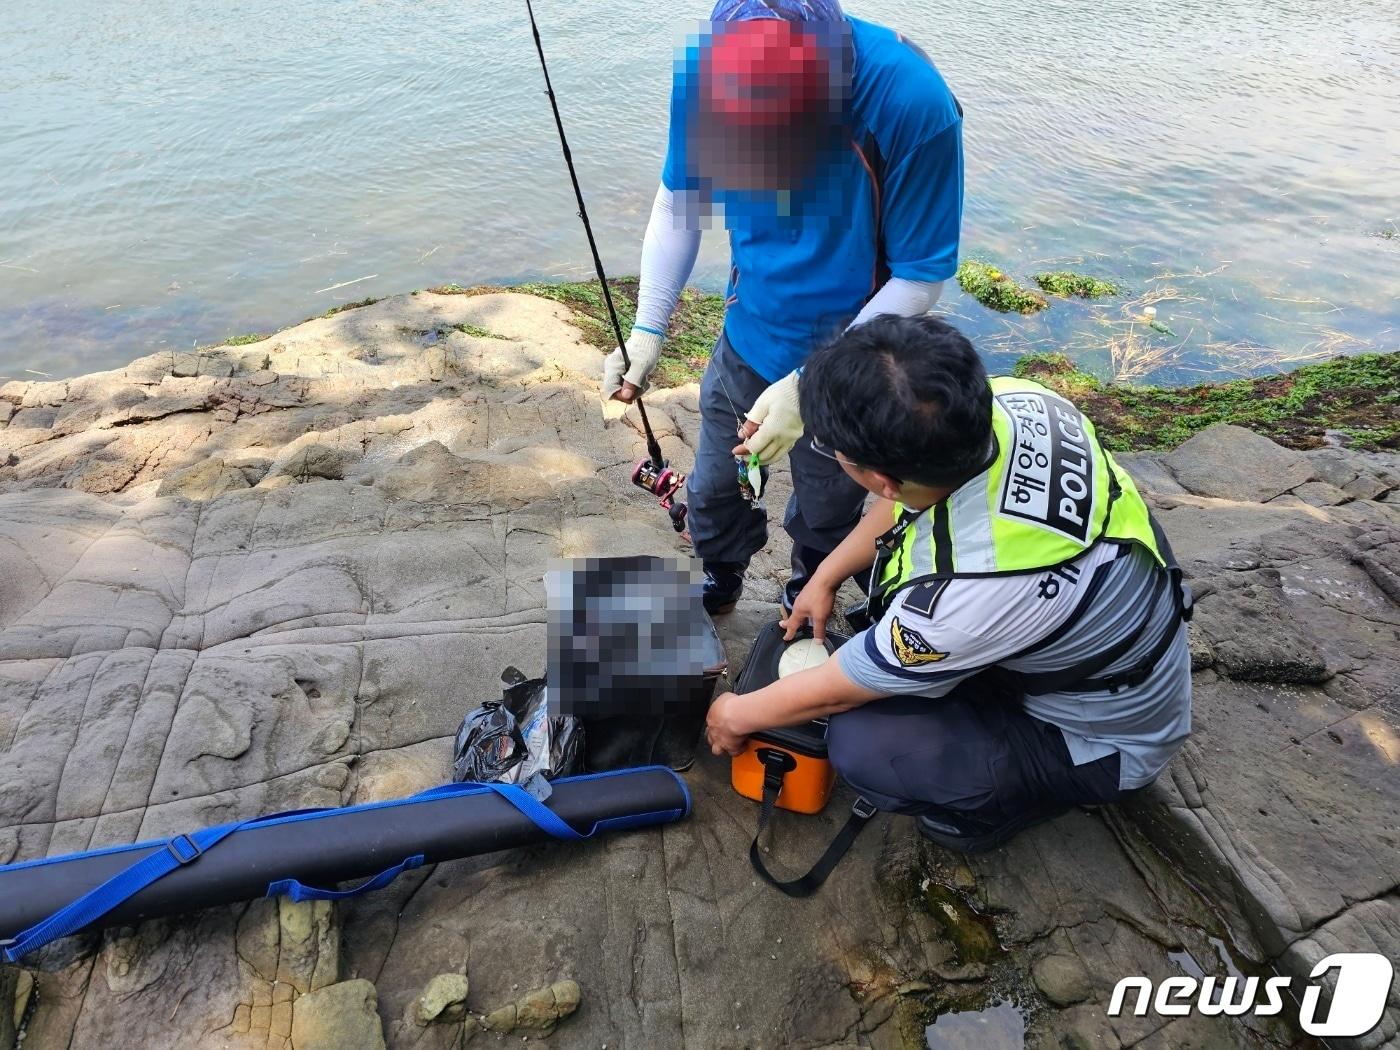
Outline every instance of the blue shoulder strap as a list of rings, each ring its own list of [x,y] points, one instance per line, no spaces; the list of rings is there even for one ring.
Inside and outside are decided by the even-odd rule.
[[[5,960],[13,963],[23,956],[49,943],[77,932],[178,867],[194,862],[207,850],[248,822],[219,826],[176,836],[166,841],[163,848],[157,849],[59,910],[44,920],[3,943]]]
[[[180,866],[197,861],[203,853],[234,832],[249,825],[268,822],[267,816],[175,836],[146,856],[40,922],[7,941],[0,942],[5,960],[13,963],[25,955],[84,928]],[[490,783],[486,784],[448,784],[422,792],[414,798],[422,799],[476,793],[486,788],[502,797],[550,836],[563,840],[578,841],[592,836],[598,824],[585,833],[578,832],[554,812],[517,785]],[[415,854],[359,886],[342,892],[304,886],[293,878],[275,881],[269,885],[267,896],[286,893],[294,900],[323,899],[344,899],[385,886],[402,872],[422,865],[424,856]]]
[[[491,783],[486,785],[495,793],[506,800],[541,829],[553,837],[567,841],[579,841],[590,837],[596,829],[596,825],[585,834],[575,830],[553,811],[518,785],[513,784]]]
[[[342,890],[329,890],[306,885],[293,878],[274,881],[268,887],[265,897],[287,896],[294,903],[312,900],[346,900],[386,887],[405,871],[421,867],[426,857],[420,853],[409,857],[356,886]]]

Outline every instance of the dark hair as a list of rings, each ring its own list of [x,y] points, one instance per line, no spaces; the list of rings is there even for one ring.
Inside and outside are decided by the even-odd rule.
[[[883,315],[849,330],[808,358],[799,381],[801,413],[807,433],[855,463],[906,481],[938,486],[962,484],[986,465],[992,434],[991,393],[985,368],[970,342],[953,326],[931,315],[911,318]]]

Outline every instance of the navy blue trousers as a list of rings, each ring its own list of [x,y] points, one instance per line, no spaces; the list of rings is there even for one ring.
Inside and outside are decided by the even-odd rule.
[[[835,769],[857,791],[880,809],[899,813],[936,815],[940,811],[997,828],[1034,812],[1047,819],[1071,807],[1120,801],[1129,794],[1119,790],[1119,755],[1114,755],[1075,767],[1059,728],[1027,715],[1018,697],[972,678],[943,698],[897,697],[877,700],[829,719],[828,750]]]
[[[744,500],[740,493],[733,449],[738,442],[737,429],[746,412],[769,383],[744,362],[722,333],[703,376],[700,394],[701,430],[695,463],[687,481],[688,525],[696,555],[706,564],[728,564],[742,571],[753,555],[764,547],[768,538],[766,509]],[[809,436],[804,436],[789,454],[794,489],[782,523],[797,549],[807,550],[808,569],[838,545],[859,521],[866,491],[845,475],[836,462],[812,450]]]

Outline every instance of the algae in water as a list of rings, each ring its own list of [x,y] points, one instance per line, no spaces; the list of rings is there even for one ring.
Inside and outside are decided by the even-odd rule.
[[[925,905],[942,932],[954,946],[959,964],[986,963],[1001,955],[1004,950],[999,942],[990,918],[977,912],[962,895],[952,888],[930,880],[923,888]]]
[[[1093,299],[1116,295],[1122,290],[1114,283],[1090,276],[1069,271],[1045,271],[1034,275],[1033,279],[1043,291],[1062,297],[1075,297]]]
[[[1044,296],[1035,291],[1021,286],[1000,269],[988,263],[976,261],[966,261],[959,266],[956,276],[961,289],[988,308],[1002,312],[1016,312],[1022,314],[1034,314],[1049,305]]]

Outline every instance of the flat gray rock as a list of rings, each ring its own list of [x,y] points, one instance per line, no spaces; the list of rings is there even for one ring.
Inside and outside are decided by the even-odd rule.
[[[1216,424],[1193,436],[1176,449],[1162,457],[1161,461],[1184,488],[1198,495],[1245,502],[1264,502],[1313,479],[1313,467],[1303,454],[1278,445],[1266,437],[1231,424]]]
[[[411,871],[381,893],[338,904],[258,900],[68,940],[0,973],[0,1008],[13,999],[28,1049],[195,1045],[305,1050],[312,1045],[458,1048],[481,1017],[536,989],[578,982],[582,1002],[547,1038],[559,1046],[920,1047],[930,1018],[1001,1001],[1016,1004],[1032,1047],[1289,1046],[1296,1036],[1287,1019],[1105,1016],[1119,978],[1226,972],[1227,958],[1303,976],[1329,951],[1397,951],[1399,765],[1400,505],[1363,496],[1332,507],[1333,489],[1389,483],[1391,461],[1352,453],[1302,457],[1229,428],[1206,432],[1167,457],[1123,457],[1152,501],[1198,592],[1196,737],[1155,788],[1126,811],[1072,812],[989,854],[965,859],[921,843],[907,817],[878,817],[815,900],[793,901],[760,884],[746,863],[757,808],[730,789],[728,763],[703,753],[686,776],[696,807],[688,821],[576,845],[543,846]],[[464,712],[494,694],[505,665],[540,671],[545,638],[542,577],[553,558],[603,553],[687,554],[663,515],[628,479],[643,448],[634,415],[605,419],[592,390],[599,359],[559,305],[522,295],[448,296],[420,293],[310,322],[248,347],[148,356],[123,369],[58,383],[6,383],[0,393],[0,662],[0,863],[118,844],[274,811],[394,799],[449,779],[452,736]],[[776,519],[792,485],[781,467],[770,481],[771,544],[754,560],[743,603],[719,624],[735,674],[756,631],[774,618],[788,553]],[[766,847],[773,867],[795,874],[819,854],[844,819],[852,797],[843,790],[820,817],[780,814]],[[686,467],[699,431],[695,388],[657,392],[647,401],[667,454]],[[466,975],[466,1022],[419,1023],[423,991],[441,974]],[[1398,1005],[1386,1017],[1366,1048],[1396,1039]],[[473,1046],[517,1037],[476,1030]]]
[[[1326,481],[1312,481],[1299,486],[1291,491],[1291,495],[1312,506],[1323,507],[1337,506],[1347,502],[1356,497]],[[1274,498],[1279,499],[1286,498],[1281,496]]]
[[[1119,465],[1126,469],[1143,494],[1159,496],[1184,493],[1188,490],[1173,476],[1163,463],[1161,454],[1151,453],[1114,453],[1114,459]]]

